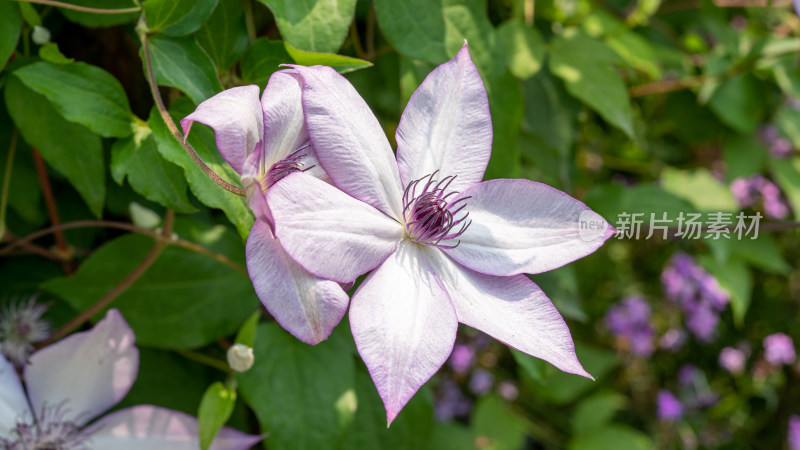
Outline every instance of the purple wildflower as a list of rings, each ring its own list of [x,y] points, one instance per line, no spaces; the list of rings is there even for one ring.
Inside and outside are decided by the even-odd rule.
[[[699,369],[695,365],[691,364],[686,364],[681,367],[678,373],[678,381],[680,385],[685,386],[691,386],[694,382],[695,378],[700,374]]]
[[[720,353],[719,358],[719,365],[730,373],[735,375],[743,372],[746,364],[746,355],[742,350],[731,347],[724,347]]]
[[[682,417],[684,408],[682,403],[668,390],[660,390],[657,396],[657,413],[660,420],[667,421],[676,421]]]
[[[791,337],[783,333],[775,333],[764,338],[763,344],[765,349],[764,357],[770,364],[775,366],[788,365],[792,364],[796,358],[795,349]]]
[[[674,353],[680,350],[686,342],[687,338],[686,334],[683,330],[676,328],[671,328],[664,333],[659,341],[659,346],[664,349]]]
[[[494,376],[488,371],[484,369],[478,369],[473,372],[470,378],[468,386],[470,392],[478,396],[484,395],[491,390],[494,384]]]
[[[513,401],[517,399],[519,395],[519,390],[515,383],[511,381],[506,380],[498,384],[497,389],[499,395],[508,401]]]
[[[787,438],[789,450],[800,450],[800,415],[792,415],[789,420],[788,427],[788,436]]]
[[[449,363],[455,372],[459,374],[464,374],[470,369],[475,362],[476,358],[475,352],[473,348],[467,345],[461,344],[456,344],[450,356]]]
[[[651,310],[645,299],[639,296],[631,296],[611,308],[605,317],[606,324],[612,334],[621,337],[629,342],[632,353],[638,356],[650,356],[654,350],[654,331],[649,322]]]
[[[435,417],[440,421],[446,422],[458,417],[462,417],[467,416],[472,408],[472,402],[462,391],[458,384],[452,380],[445,380],[438,386],[435,404]]]
[[[779,188],[776,184],[759,174],[755,174],[748,177],[742,177],[734,179],[731,183],[730,188],[740,207],[745,208],[753,206],[757,203],[759,199],[763,199],[764,213],[770,218],[780,220],[785,219],[789,213],[789,207],[782,195]]]

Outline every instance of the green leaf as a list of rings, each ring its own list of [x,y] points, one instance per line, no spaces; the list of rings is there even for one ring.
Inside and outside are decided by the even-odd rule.
[[[252,43],[245,53],[240,64],[241,75],[243,80],[248,83],[257,83],[261,86],[264,87],[272,73],[280,69],[280,64],[288,64],[294,62],[285,47],[283,42],[277,41],[270,41],[265,38],[261,38]]]
[[[786,196],[795,214],[796,220],[800,220],[800,157],[794,157],[788,160],[768,159],[769,166],[777,182]]]
[[[724,82],[714,93],[709,102],[709,106],[722,122],[739,132],[745,134],[753,133],[762,120],[763,112],[761,101],[763,97],[765,87],[753,76],[749,74],[742,74],[734,77]]]
[[[764,144],[757,136],[751,135],[735,135],[726,139],[723,144],[724,154],[724,160],[727,168],[726,175],[729,182],[736,178],[748,176],[762,171],[766,161],[767,150]]]
[[[514,359],[517,363],[519,367],[527,376],[536,381],[541,383],[545,383],[547,375],[547,362],[512,348],[509,348]]]
[[[545,45],[540,33],[535,28],[525,25],[521,19],[512,19],[498,26],[497,33],[504,46],[507,57],[507,65],[512,74],[518,78],[525,80],[536,74],[541,68],[544,57]]]
[[[186,196],[187,186],[181,168],[165,160],[158,152],[156,148],[156,142],[146,124],[139,126],[138,135],[115,141],[111,150],[112,159],[111,164],[111,170],[114,180],[121,185],[126,177],[134,190],[146,198],[178,212],[187,213],[197,211]]]
[[[358,450],[362,449],[381,450],[399,450],[403,449],[414,450],[423,448],[428,441],[433,425],[433,397],[429,389],[425,387],[421,388],[403,409],[391,426],[387,428],[385,407],[379,396],[374,384],[367,371],[362,369],[356,371],[356,390],[358,405],[353,422],[343,442],[342,448],[346,450]]]
[[[226,191],[209,178],[195,163],[184,148],[171,133],[158,112],[153,108],[148,122],[156,142],[157,150],[164,159],[181,167],[192,193],[205,205],[223,210],[230,221],[234,224],[242,239],[246,239],[255,220],[245,198]],[[209,127],[194,125],[188,140],[208,167],[223,178],[235,183],[239,176],[224,160],[216,148],[213,131]],[[191,113],[194,108],[187,102],[176,101],[171,112],[175,121]]]
[[[661,172],[661,179],[664,190],[688,201],[700,212],[715,212],[719,211],[732,212],[738,211],[738,205],[733,195],[728,187],[716,179],[707,169],[699,168],[692,171],[684,171],[668,167]]]
[[[42,196],[41,187],[34,163],[24,139],[18,133],[16,143],[16,148],[9,182],[8,205],[26,222],[36,226],[45,224],[47,214],[42,204]],[[0,108],[0,141],[8,144],[0,146],[0,174],[4,180],[11,140],[15,130],[15,126],[5,108]],[[0,285],[6,286],[4,280],[0,280]],[[33,286],[31,290],[36,290]]]
[[[262,323],[258,329],[254,349],[255,363],[251,370],[236,374],[242,397],[255,412],[263,432],[268,433],[264,441],[264,446],[274,450],[321,450],[337,448],[353,418],[356,408],[355,364],[345,341],[334,336],[315,346],[310,346],[297,340],[274,323]]]
[[[214,64],[209,57],[200,47],[194,39],[188,37],[174,38],[157,35],[149,38],[151,57],[153,68],[158,84],[174,87],[182,91],[197,104],[209,98],[222,90],[222,86],[218,80]]]
[[[217,0],[145,0],[144,5],[144,11],[148,29],[154,32],[162,32],[169,35],[178,36],[189,34],[198,30],[209,17],[217,6]]]
[[[563,80],[569,93],[583,101],[602,116],[607,122],[625,132],[629,137],[633,138],[634,133],[628,92],[622,79],[613,66],[619,61],[618,55],[605,44],[576,30],[556,37],[552,43],[549,64],[551,72]]]
[[[322,65],[330,66],[342,74],[373,66],[371,62],[352,57],[330,53],[321,53],[305,51],[294,48],[288,43],[284,43],[286,51],[294,61],[296,63],[303,66]]]
[[[129,23],[135,21],[140,15],[140,11],[135,11],[130,13],[116,14],[101,14],[82,12],[63,8],[57,10],[71,21],[87,27],[107,27]],[[136,3],[131,0],[69,0],[69,3],[74,5],[113,10],[118,9],[127,9],[135,7]]]
[[[413,59],[400,55],[400,84],[401,104],[406,105],[413,94],[425,78],[434,68],[433,64],[420,60]]]
[[[346,37],[354,15],[356,0],[318,0],[310,2],[291,0],[259,0],[271,10],[284,41],[296,48],[314,52],[334,53],[338,51]]]
[[[248,41],[241,2],[234,0],[222,0],[204,25],[199,29],[195,35],[199,44],[209,55],[215,63],[219,72],[227,71],[242,57],[248,46]]]
[[[4,68],[6,63],[16,48],[21,29],[22,22],[19,8],[16,1],[8,0],[0,0],[0,71]]]
[[[197,413],[198,423],[198,431],[201,450],[207,450],[210,446],[218,432],[231,416],[236,402],[236,390],[231,389],[220,382],[216,382],[208,387],[203,396]]]
[[[16,77],[9,77],[5,89],[5,100],[9,113],[26,141],[38,150],[46,162],[55,170],[65,176],[80,194],[96,217],[101,217],[106,193],[103,155],[101,139],[84,126],[66,121],[46,98],[29,89]]]
[[[583,309],[577,274],[574,265],[567,265],[560,268],[539,274],[531,275],[531,279],[546,293],[556,307],[566,318],[582,322],[586,322],[589,319]]]
[[[118,308],[134,331],[139,345],[163,348],[189,348],[202,346],[234,332],[242,321],[251,313],[258,303],[251,282],[244,269],[236,270],[207,255],[169,245],[147,271],[117,298],[111,306]],[[154,246],[154,239],[143,235],[126,235],[104,245],[94,252],[72,276],[50,280],[41,285],[46,291],[62,298],[79,311],[85,310],[113,289],[139,265]],[[95,318],[102,317],[100,312]]]
[[[33,4],[25,2],[19,2],[19,8],[20,12],[24,21],[32,28],[36,26],[43,26],[42,21],[40,16],[37,10],[33,6]]]
[[[489,98],[493,132],[492,151],[485,175],[485,179],[502,178],[511,178],[517,176],[519,172],[521,155],[517,144],[517,140],[524,113],[523,95],[518,81],[508,70],[504,77],[490,91]]]
[[[428,450],[476,450],[474,434],[464,426],[458,423],[435,423],[434,427],[426,448]]]
[[[789,105],[782,105],[775,114],[774,121],[780,131],[790,139],[795,148],[800,148],[800,111]]]
[[[545,363],[546,375],[543,382],[528,378],[531,382],[530,386],[534,394],[559,405],[570,403],[593,388],[597,387],[598,383],[589,379],[575,375],[562,372],[549,364]],[[598,380],[604,379],[618,363],[615,353],[605,349],[596,348],[576,342],[576,354],[585,369]]]
[[[57,43],[50,42],[41,47],[40,48],[38,53],[40,58],[41,58],[45,61],[55,64],[69,64],[74,62],[74,58],[67,58],[59,49]]]
[[[493,393],[480,399],[477,403],[471,419],[473,432],[477,435],[476,440],[482,441],[481,448],[489,450],[517,450],[523,447],[525,435],[521,419],[513,413],[503,399]]]
[[[125,137],[131,135],[133,117],[126,94],[118,80],[101,68],[79,62],[68,64],[54,64],[46,62],[39,62],[20,68],[14,72],[26,86],[48,98],[65,119],[85,126],[99,135],[106,137]]]
[[[700,264],[712,274],[717,279],[721,286],[727,290],[731,296],[731,306],[735,324],[739,327],[743,325],[745,316],[750,305],[752,292],[753,282],[752,275],[746,264],[739,258],[733,258],[727,257],[723,259],[713,258],[706,255],[699,258]]]
[[[574,434],[578,435],[593,432],[600,429],[605,426],[611,421],[618,410],[625,406],[627,402],[627,398],[618,392],[604,391],[592,395],[581,401],[574,410],[572,417],[572,427]]]
[[[621,213],[634,214],[644,214],[636,217],[641,220],[648,224],[651,217],[661,220],[663,214],[667,213],[667,219],[676,223],[681,213],[695,213],[696,211],[692,204],[682,198],[668,192],[656,184],[644,183],[631,187],[616,185],[598,185],[590,190],[585,200],[586,204],[602,216],[613,225],[618,222]],[[645,237],[647,233],[642,233],[641,239]]]
[[[253,347],[255,340],[258,325],[261,314],[260,310],[252,313],[241,327],[238,332],[235,338],[235,343],[242,344],[249,347]]]
[[[483,77],[487,87],[496,85],[505,73],[505,64],[503,48],[487,15],[486,0],[408,0],[404,1],[386,0],[376,0],[375,4],[378,20],[386,37],[399,52],[411,58],[424,60],[436,64],[440,64],[455,56],[467,40],[471,57]]]
[[[577,436],[571,440],[567,448],[571,450],[647,450],[655,448],[655,443],[645,434],[627,426],[614,424],[584,435]]]

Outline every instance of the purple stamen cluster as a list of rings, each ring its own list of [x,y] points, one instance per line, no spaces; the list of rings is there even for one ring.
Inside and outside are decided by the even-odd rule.
[[[403,197],[403,211],[406,221],[406,230],[410,238],[416,242],[444,249],[451,249],[457,247],[461,241],[451,244],[445,243],[455,239],[462,235],[471,224],[471,220],[467,222],[468,212],[458,216],[466,206],[466,200],[471,197],[460,198],[454,202],[448,204],[448,199],[458,194],[458,191],[446,191],[456,176],[447,176],[438,181],[435,177],[438,171],[409,183],[406,187]],[[419,187],[421,192],[416,193]]]
[[[50,328],[48,323],[41,318],[47,308],[44,304],[37,304],[35,296],[26,300],[9,302],[3,310],[0,316],[0,354],[4,355],[11,363],[18,367],[24,366],[34,349],[33,344],[49,337]]]
[[[731,183],[730,189],[741,209],[754,206],[758,203],[759,199],[763,199],[763,205],[766,216],[772,219],[781,220],[786,218],[789,213],[789,208],[781,193],[779,188],[776,184],[759,174],[746,177],[735,178]]]
[[[662,284],[667,298],[678,303],[686,316],[686,326],[700,341],[709,342],[713,339],[719,319],[719,315],[725,308],[729,301],[729,294],[721,287],[716,279],[701,267],[688,255],[684,253],[677,253],[672,259],[661,275]]]
[[[312,166],[305,168],[301,160],[307,154],[301,153],[301,151],[311,146],[307,145],[290,154],[285,158],[272,165],[266,172],[264,179],[264,183],[266,190],[280,180],[292,173],[297,172],[304,172],[314,167]]]
[[[63,420],[64,411],[62,405],[49,407],[44,405],[35,423],[23,422],[18,423],[9,433],[10,438],[0,439],[0,447],[9,450],[55,449],[88,450],[87,442],[90,438],[90,434],[83,430],[74,422]]]
[[[605,318],[606,325],[611,333],[627,341],[632,354],[645,357],[652,354],[654,350],[654,331],[649,322],[651,314],[651,310],[645,299],[639,296],[632,296],[626,298],[616,305],[610,308]]]
[[[770,154],[774,157],[780,159],[787,158],[795,152],[794,146],[790,140],[781,136],[777,128],[774,124],[765,124],[760,127],[758,133],[759,137],[762,141],[769,149]]]

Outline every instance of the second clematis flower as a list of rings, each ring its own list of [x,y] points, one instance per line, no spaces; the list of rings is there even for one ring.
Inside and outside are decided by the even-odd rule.
[[[294,71],[284,70],[272,75],[259,102],[259,87],[254,85],[238,87],[226,90],[200,104],[194,112],[180,122],[187,137],[194,121],[199,122],[214,128],[218,149],[227,162],[239,173],[250,206],[257,218],[248,238],[246,246],[247,268],[257,294],[266,308],[285,329],[302,341],[313,345],[325,340],[340,321],[346,311],[349,299],[339,284],[313,276],[297,264],[286,254],[273,233],[272,217],[264,195],[274,183],[291,173],[302,171],[315,177],[328,180],[327,176],[317,161],[305,127],[298,76]]]
[[[302,79],[302,99],[308,132],[319,161],[337,188],[305,174],[290,174],[266,194],[275,220],[275,232],[288,254],[311,273],[344,284],[373,269],[352,297],[349,318],[355,342],[386,407],[387,419],[390,424],[416,391],[441,367],[452,350],[459,322],[483,331],[510,346],[547,361],[563,371],[590,377],[578,361],[567,325],[545,294],[525,274],[551,270],[595,251],[615,231],[610,226],[590,238],[581,233],[579,222],[585,219],[606,225],[604,220],[579,201],[549,186],[526,180],[493,180],[481,182],[490,156],[492,140],[491,118],[485,88],[465,44],[456,57],[432,71],[411,98],[398,125],[396,158],[377,120],[351,84],[330,67],[293,67]]]

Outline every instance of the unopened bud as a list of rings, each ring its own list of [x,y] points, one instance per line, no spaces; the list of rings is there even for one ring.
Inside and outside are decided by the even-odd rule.
[[[44,45],[50,42],[51,36],[50,31],[46,28],[42,26],[34,26],[31,36],[33,42],[39,45]]]
[[[243,344],[235,344],[228,349],[227,354],[228,365],[236,372],[244,372],[250,369],[254,362],[254,358],[253,349]]]

